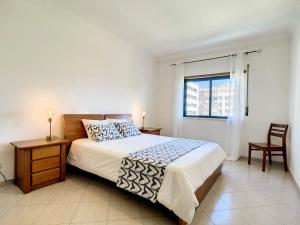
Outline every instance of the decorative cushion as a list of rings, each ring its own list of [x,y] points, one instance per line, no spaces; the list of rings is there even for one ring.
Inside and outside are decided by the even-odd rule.
[[[127,121],[128,122],[115,122],[114,124],[117,129],[122,136],[125,137],[141,135],[141,133],[137,127],[131,122]]]
[[[110,140],[113,140],[122,138],[121,134],[118,131],[114,125],[110,123],[106,124],[88,124],[87,127],[87,131],[89,132],[91,139],[92,139],[98,142]]]
[[[85,128],[87,135],[89,139],[94,139],[91,136],[90,132],[87,129],[87,125],[93,124],[96,125],[100,125],[109,124],[109,121],[105,120],[96,120],[82,119],[82,122]]]

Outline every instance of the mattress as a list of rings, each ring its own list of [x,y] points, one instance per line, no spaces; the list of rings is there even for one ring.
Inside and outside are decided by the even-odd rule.
[[[157,200],[163,205],[174,212],[178,216],[185,221],[191,223],[196,208],[199,204],[197,199],[194,193],[205,181],[222,163],[225,159],[226,155],[222,148],[217,143],[207,142],[207,143],[179,158],[168,165],[166,171],[163,182],[158,194]],[[68,157],[68,163],[81,169],[107,179],[113,182],[117,181],[122,159],[129,153],[133,152],[158,144],[173,140],[175,138],[169,137],[144,134],[136,136],[121,139],[102,142],[96,142],[86,138],[73,141]]]

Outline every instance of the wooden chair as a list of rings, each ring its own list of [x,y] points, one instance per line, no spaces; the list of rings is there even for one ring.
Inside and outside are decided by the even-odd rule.
[[[277,124],[271,123],[268,134],[268,138],[267,143],[249,143],[248,158],[248,164],[251,164],[251,152],[252,150],[257,151],[261,151],[263,152],[262,165],[262,169],[263,173],[265,170],[266,160],[267,155],[269,159],[269,164],[272,165],[272,156],[283,156],[284,163],[284,167],[285,171],[288,171],[287,161],[286,144],[286,139],[288,127],[288,125],[284,124]],[[271,143],[271,137],[274,136],[282,139],[282,145],[276,145]]]

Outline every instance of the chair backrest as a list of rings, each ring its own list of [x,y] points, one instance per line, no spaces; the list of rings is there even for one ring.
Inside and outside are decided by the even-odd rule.
[[[271,123],[268,134],[268,144],[271,144],[271,137],[273,136],[278,137],[282,139],[282,146],[285,147],[286,147],[286,138],[288,129],[288,125],[286,124],[277,124]]]

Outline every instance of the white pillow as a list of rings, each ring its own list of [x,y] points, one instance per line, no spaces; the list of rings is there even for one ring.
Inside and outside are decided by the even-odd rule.
[[[87,128],[88,125],[106,125],[110,123],[106,120],[96,120],[82,119],[82,122],[85,128],[87,135],[89,139],[93,139],[91,134]]]

